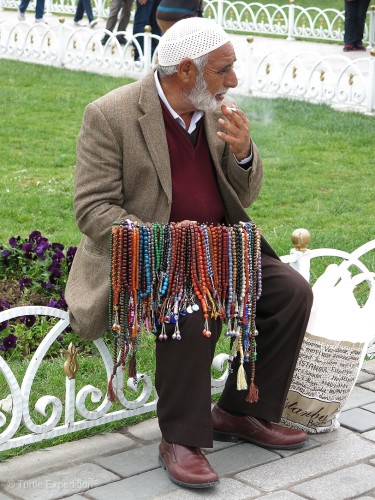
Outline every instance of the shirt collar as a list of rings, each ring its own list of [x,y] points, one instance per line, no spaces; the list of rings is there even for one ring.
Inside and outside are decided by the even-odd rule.
[[[166,97],[160,84],[159,77],[158,79],[157,71],[154,71],[154,77],[155,83],[158,95],[162,101],[165,105],[172,116],[183,129],[186,130],[186,126],[183,120],[173,109],[170,105]],[[191,120],[190,125],[187,131],[190,134],[196,129],[197,123],[202,117],[205,113],[202,111],[194,111]]]

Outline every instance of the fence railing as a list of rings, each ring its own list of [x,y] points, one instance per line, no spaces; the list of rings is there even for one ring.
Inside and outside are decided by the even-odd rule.
[[[39,397],[31,410],[31,394],[34,383],[51,346],[69,325],[69,317],[67,312],[52,308],[40,306],[17,307],[0,312],[0,323],[31,315],[46,316],[57,320],[43,339],[29,363],[20,384],[10,363],[0,356],[0,431],[0,451],[6,450],[72,433],[81,430],[98,426],[111,422],[154,411],[156,407],[156,397],[152,378],[145,374],[139,374],[137,384],[131,379],[124,382],[124,374],[120,366],[112,383],[117,396],[116,408],[107,396],[106,391],[90,384],[85,385],[78,390],[79,372],[76,348],[71,344],[66,351],[66,360],[64,364],[65,382],[65,399],[50,394]],[[343,265],[356,267],[359,271],[370,272],[360,259],[375,248],[375,239],[369,242],[350,253],[335,249],[323,249],[309,250],[305,247],[311,239],[307,230],[299,229],[293,233],[292,238],[295,248],[281,259],[293,267],[309,280],[312,260],[318,258],[338,258]],[[227,376],[227,354],[221,353],[214,358],[213,366],[220,375],[211,379],[212,394],[221,392]],[[107,388],[107,382],[113,371],[113,359],[103,338],[94,342],[104,366],[102,387]],[[367,350],[368,355],[375,355],[375,338]],[[43,379],[43,389],[47,392],[52,388],[48,386],[49,380],[41,375]],[[125,382],[129,390],[135,397],[127,397],[124,387]],[[375,286],[372,280],[369,286]],[[95,371],[100,371],[97,365]]]
[[[375,113],[375,49],[371,49],[370,53],[354,59],[341,55],[324,56],[307,48],[299,53],[288,51],[283,46],[266,52],[252,37],[234,37],[233,40],[238,58],[236,69],[239,79],[239,85],[235,91],[240,95],[253,95],[263,97],[283,97],[317,103],[322,103],[340,109],[371,113]],[[104,47],[101,42],[105,29],[91,30],[87,28],[76,29],[67,25],[62,18],[60,23],[50,26],[24,22],[19,22],[10,25],[6,22],[0,22],[0,57],[3,57],[44,64],[138,79],[144,76],[152,68],[157,56],[157,51],[151,57],[151,46],[152,38],[159,38],[148,31],[129,38],[125,47],[120,45],[115,35],[109,32],[110,37]],[[140,55],[139,60],[134,60],[134,50],[136,46]],[[141,37],[145,40],[143,53],[139,43]]]
[[[204,0],[204,16],[213,19],[226,30],[239,33],[278,36],[291,40],[297,38],[339,42],[343,41],[344,25],[344,11],[330,8],[322,9],[314,7],[305,8],[297,4],[292,0],[281,6],[272,3],[268,3],[225,0]],[[62,14],[73,15],[76,8],[76,0],[46,0],[45,7],[47,16],[51,14]],[[364,34],[364,42],[370,47],[374,46],[375,34],[375,6],[371,6],[367,16]],[[99,18],[107,18],[109,12],[110,0],[92,0],[94,14]],[[0,0],[0,9],[17,9],[19,0]],[[30,11],[35,7],[35,0],[30,3]]]

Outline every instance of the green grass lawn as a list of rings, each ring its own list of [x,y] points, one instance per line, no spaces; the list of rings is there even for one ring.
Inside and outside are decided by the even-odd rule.
[[[375,169],[374,141],[375,133],[375,118],[364,114],[339,112],[328,107],[283,99],[268,100],[249,97],[238,97],[237,101],[246,112],[251,122],[251,134],[263,157],[265,173],[263,188],[259,197],[249,212],[275,250],[282,255],[288,253],[291,246],[290,235],[294,229],[305,226],[312,234],[312,248],[327,247],[350,251],[375,237],[374,221],[375,205],[374,189]],[[91,101],[114,88],[127,83],[129,80],[81,72],[76,72],[1,59],[0,86],[0,196],[1,208],[0,245],[7,242],[10,237],[19,235],[24,239],[32,230],[39,230],[50,240],[69,246],[78,244],[80,236],[75,224],[72,204],[75,166],[75,147],[84,108]],[[36,382],[34,400],[44,394],[44,377],[54,381],[49,393],[63,397],[64,379],[62,372],[63,358],[47,362]],[[104,375],[96,370],[98,361],[89,357],[81,362],[82,383],[103,384]],[[150,345],[146,345],[140,367],[152,372],[153,361],[149,359]],[[21,381],[26,366],[24,361],[15,369]],[[368,266],[375,271],[375,259],[372,254],[365,259]],[[6,396],[7,387],[0,378],[0,399]],[[113,423],[110,428],[120,427],[124,422]],[[6,452],[3,457],[25,451]],[[51,444],[42,442],[39,447]],[[66,437],[55,442],[70,439]]]

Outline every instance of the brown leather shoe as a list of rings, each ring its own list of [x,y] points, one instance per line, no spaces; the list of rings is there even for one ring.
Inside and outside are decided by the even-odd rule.
[[[244,440],[266,448],[275,449],[292,449],[300,447],[307,441],[307,434],[301,430],[290,429],[252,416],[233,416],[221,408],[216,404],[212,410],[213,434],[213,439],[219,441],[233,441]]]
[[[199,448],[183,446],[176,444],[167,443],[163,437],[159,447],[159,463],[167,472],[171,481],[179,485],[191,488],[205,488],[218,484],[219,478],[217,474],[211,467],[209,463]]]

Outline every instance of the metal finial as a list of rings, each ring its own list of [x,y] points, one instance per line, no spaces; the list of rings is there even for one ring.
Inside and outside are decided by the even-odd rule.
[[[305,252],[307,249],[308,244],[311,242],[311,235],[310,233],[307,229],[301,228],[294,230],[291,236],[291,240],[296,250],[303,252]]]
[[[250,44],[254,42],[254,37],[252,36],[248,36],[246,39],[246,41]]]

